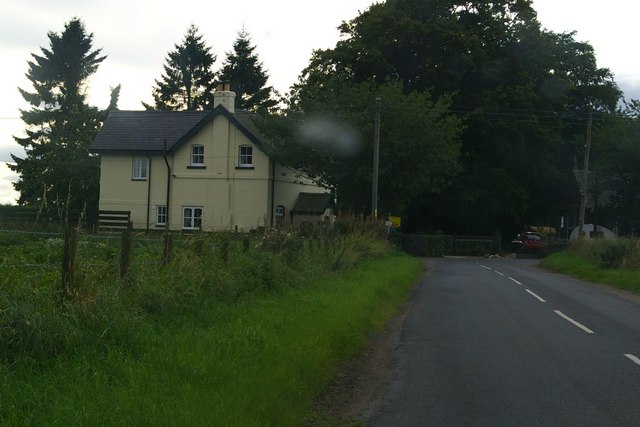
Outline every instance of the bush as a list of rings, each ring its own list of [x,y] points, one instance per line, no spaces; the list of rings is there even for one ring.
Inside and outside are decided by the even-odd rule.
[[[578,239],[570,244],[569,251],[576,256],[589,261],[602,268],[611,269],[623,268],[630,269],[636,269],[640,268],[640,241],[637,239],[623,238],[614,240],[604,239],[589,240],[583,239]]]

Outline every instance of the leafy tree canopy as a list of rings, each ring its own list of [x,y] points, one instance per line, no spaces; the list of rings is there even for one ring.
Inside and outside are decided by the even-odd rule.
[[[87,32],[81,20],[74,18],[65,25],[62,33],[48,32],[49,48],[41,48],[41,54],[32,54],[32,60],[28,62],[27,77],[33,86],[33,91],[18,89],[30,106],[30,110],[21,110],[21,117],[25,124],[26,137],[14,137],[27,153],[24,158],[12,155],[15,164],[8,166],[21,176],[14,186],[20,193],[19,204],[39,208],[48,215],[65,218],[70,211],[83,211],[92,216],[97,215],[99,187],[99,160],[88,153],[88,148],[100,127],[109,109],[116,108],[120,87],[112,88],[111,105],[104,111],[86,104],[86,82],[106,57],[101,54],[101,49],[93,49],[92,43],[93,35]]]
[[[591,155],[592,161],[590,167],[591,175],[589,183],[590,196],[598,202],[593,205],[592,222],[604,223],[611,227],[615,226],[620,233],[637,235],[640,229],[640,102],[635,99],[626,104],[625,108],[615,114],[604,116],[600,115],[595,117],[594,122],[604,122],[594,131]]]
[[[449,190],[437,197],[422,200],[422,209],[412,209],[416,218],[411,218],[414,227],[427,229],[440,228],[458,232],[513,228],[527,223],[555,224],[560,208],[574,203],[571,168],[583,142],[588,105],[600,112],[613,112],[621,95],[609,70],[597,67],[593,49],[589,44],[577,41],[573,33],[559,34],[542,30],[529,0],[464,1],[456,0],[388,0],[374,5],[354,19],[339,26],[344,38],[333,48],[315,51],[294,92],[293,106],[306,96],[318,93],[337,79],[357,84],[374,80],[379,86],[389,80],[401,82],[405,93],[430,93],[436,99],[450,93],[451,109],[467,124],[462,136],[461,159],[462,173],[450,182]]]
[[[413,91],[405,94],[401,82],[389,82],[379,85],[373,82],[364,82],[355,84],[336,78],[328,78],[322,88],[314,92],[307,90],[296,99],[295,108],[288,109],[284,115],[272,117],[267,128],[273,142],[276,158],[314,178],[336,194],[340,208],[359,213],[369,213],[371,208],[374,125],[376,98],[381,98],[379,174],[379,213],[400,212],[425,191],[437,192],[456,171],[461,127],[458,119],[448,114],[449,99],[445,97],[434,103],[428,93]]]
[[[154,106],[143,102],[143,106],[147,109],[164,110],[201,110],[213,108],[213,94],[216,84],[215,74],[211,69],[217,57],[211,53],[211,48],[205,45],[203,38],[199,33],[198,27],[191,25],[188,29],[181,44],[176,44],[173,50],[168,53],[164,66],[164,72],[159,80],[155,80],[155,85],[152,92]]]
[[[268,76],[255,51],[255,46],[251,44],[250,35],[242,28],[233,44],[233,51],[227,52],[224,64],[219,72],[220,80],[229,81],[233,90],[236,94],[236,108],[252,111],[265,110],[275,107],[277,103],[276,94],[272,86],[267,86]]]

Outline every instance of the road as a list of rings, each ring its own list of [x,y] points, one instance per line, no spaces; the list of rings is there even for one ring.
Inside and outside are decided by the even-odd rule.
[[[407,316],[394,359],[394,379],[379,411],[366,424],[374,426],[616,426],[640,426],[640,303],[598,286],[548,272],[535,266],[536,260],[514,260],[467,258],[444,258],[431,260],[431,272],[422,283]]]

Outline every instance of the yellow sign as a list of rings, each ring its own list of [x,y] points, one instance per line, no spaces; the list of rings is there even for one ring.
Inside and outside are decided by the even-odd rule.
[[[394,228],[400,228],[401,226],[401,217],[397,216],[389,216],[390,221],[391,220],[393,229]]]

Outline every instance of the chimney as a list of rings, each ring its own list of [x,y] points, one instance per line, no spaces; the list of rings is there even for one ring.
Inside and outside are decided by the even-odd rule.
[[[216,89],[214,93],[214,100],[213,107],[215,108],[219,105],[223,105],[227,110],[233,114],[235,110],[235,101],[236,93],[231,90],[230,81],[226,81],[224,82],[218,82]]]

